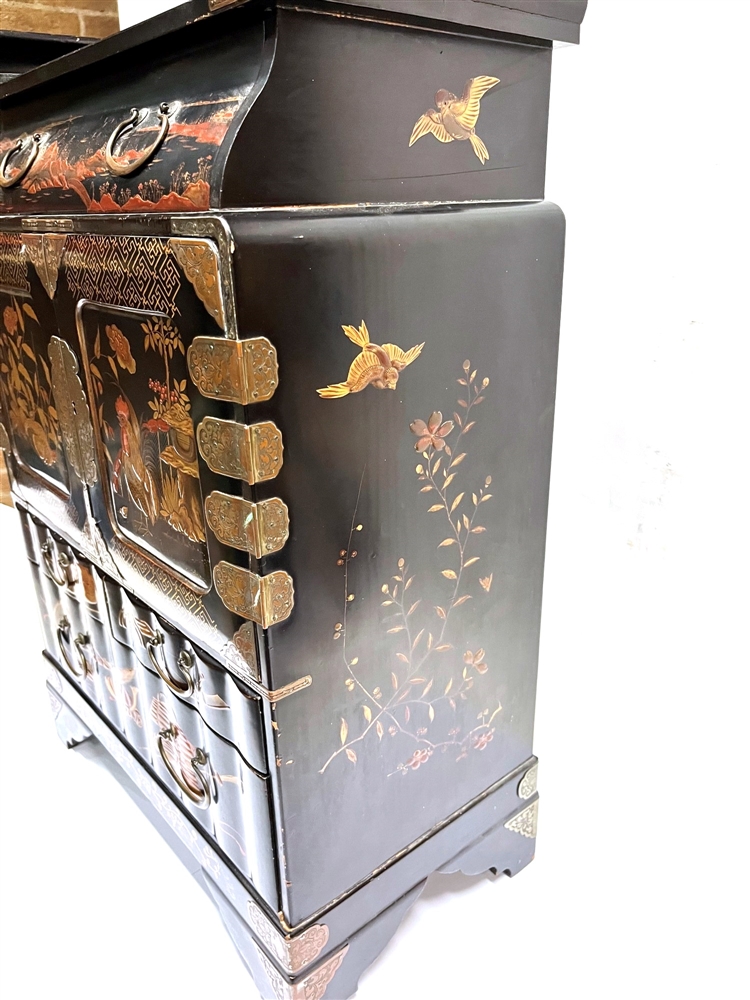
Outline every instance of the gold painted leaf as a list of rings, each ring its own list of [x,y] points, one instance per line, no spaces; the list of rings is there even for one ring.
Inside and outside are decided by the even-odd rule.
[[[484,502],[491,498],[493,494],[487,493],[480,499],[480,503]]]
[[[398,690],[399,685],[397,676],[393,671],[391,674],[391,680],[394,690]]]
[[[444,696],[447,696],[451,690],[453,685],[453,678],[451,678],[448,682],[444,691]]]
[[[442,463],[442,457],[439,457],[435,463],[432,470],[434,474],[438,472]]]
[[[456,474],[452,472],[445,480],[443,486],[446,490],[455,478]]]
[[[428,492],[433,490],[433,488],[430,484],[421,488],[420,491],[422,493]]]
[[[463,429],[463,430],[464,435],[466,433],[475,426],[476,421],[469,421]]]
[[[424,633],[425,629],[423,627],[420,631],[415,638],[412,644],[412,652],[415,650]]]
[[[406,582],[404,586],[404,593],[409,588],[414,579],[414,576],[411,576]]]
[[[382,739],[384,733],[382,725],[380,721],[376,721],[376,732],[379,739]]]
[[[365,718],[368,723],[370,723],[372,719],[372,713],[370,707],[367,705],[363,705],[363,713]]]
[[[467,453],[461,453],[453,458],[451,463],[450,468],[452,468],[456,466],[462,462],[466,456]]]
[[[407,724],[410,720],[410,715],[411,715],[409,706],[405,706],[404,716],[404,720]]]
[[[473,528],[472,527],[471,533],[482,533],[486,531],[486,528],[482,526],[477,526]]]
[[[426,678],[422,677],[413,677],[415,678],[410,678],[409,682],[411,685],[415,685],[422,684],[426,683]]]
[[[356,763],[358,758],[356,753],[353,749],[349,748],[346,751],[346,755],[351,762]]]
[[[457,540],[454,538],[446,538],[440,543],[438,547],[443,547],[448,546],[453,544],[457,544]]]
[[[464,595],[459,598],[453,603],[453,607],[457,607],[471,599],[471,595]]]
[[[462,519],[464,525],[467,530],[470,528],[470,521],[467,515],[465,514],[464,514]]]
[[[23,311],[31,318],[38,323],[39,321],[37,316],[31,306],[24,302],[23,307]]]
[[[427,684],[420,696],[422,698],[426,697],[426,696],[433,687],[434,679],[431,679]]]
[[[421,602],[421,600],[417,600],[416,602],[412,604],[407,613],[407,617],[411,616],[412,614],[418,607]]]
[[[443,509],[443,505],[441,504],[435,504],[430,507],[428,512],[435,512]]]
[[[441,619],[445,620],[446,616],[446,612],[445,611],[442,607],[436,605],[435,609],[437,614]]]
[[[451,644],[444,643],[439,645],[435,648],[435,652],[441,652],[449,650],[453,648]]]
[[[465,568],[468,567],[477,562],[480,561],[480,557],[474,557],[468,560],[467,560],[465,564]]]
[[[393,634],[398,633],[404,630],[404,626],[396,626],[387,630],[387,634]]]
[[[430,722],[434,721],[435,713],[433,705],[430,705],[428,710],[428,714]]]
[[[488,577],[484,578],[480,578],[479,582],[485,591],[489,592],[491,588],[493,577],[492,572]]]
[[[346,743],[347,738],[348,734],[348,725],[345,719],[341,718],[340,736],[340,740],[342,745]]]
[[[22,349],[29,357],[32,361],[36,361],[36,356],[31,348],[24,342],[22,345]]]
[[[465,494],[461,491],[455,498],[450,508],[450,513],[453,513],[458,506],[461,502]]]
[[[397,658],[401,661],[408,664],[409,663],[409,659],[406,655],[402,653],[398,653]]]
[[[442,570],[442,574],[446,579],[457,580],[457,575],[452,569]]]

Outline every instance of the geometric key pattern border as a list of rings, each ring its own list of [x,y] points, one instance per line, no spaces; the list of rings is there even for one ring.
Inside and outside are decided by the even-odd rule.
[[[66,241],[64,261],[66,280],[70,291],[76,299],[87,299],[137,309],[161,312],[173,317],[177,311],[175,302],[181,283],[181,271],[170,251],[168,241],[157,237],[101,236],[86,234],[69,234]]]

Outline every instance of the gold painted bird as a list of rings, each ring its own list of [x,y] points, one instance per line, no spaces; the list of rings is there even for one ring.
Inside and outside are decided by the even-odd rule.
[[[361,391],[370,385],[380,389],[395,389],[399,378],[399,373],[419,356],[424,346],[424,342],[411,348],[406,352],[394,344],[377,345],[372,343],[364,320],[358,328],[351,326],[342,326],[343,331],[348,338],[362,350],[351,365],[346,381],[316,390],[322,398],[336,398]]]
[[[480,112],[480,103],[482,96],[500,82],[498,78],[487,76],[480,76],[467,81],[460,101],[456,95],[444,89],[438,90],[435,97],[438,110],[430,109],[418,120],[413,130],[409,143],[410,147],[420,138],[430,132],[440,141],[446,143],[456,140],[469,140],[476,155],[482,164],[488,161],[489,153],[484,143],[474,131]]]

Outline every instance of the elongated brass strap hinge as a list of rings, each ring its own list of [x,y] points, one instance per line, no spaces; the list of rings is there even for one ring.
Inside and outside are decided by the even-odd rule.
[[[294,590],[292,578],[285,571],[275,571],[263,577],[245,569],[221,560],[214,568],[213,577],[216,590],[225,606],[231,611],[266,628],[285,620],[291,613],[294,602]]]
[[[201,393],[207,397],[244,405],[270,399],[278,385],[278,368],[276,350],[264,336],[242,340],[197,336],[188,349],[187,358],[190,376]]]
[[[206,498],[205,507],[207,522],[219,541],[235,548],[247,551],[258,558],[280,550],[289,538],[289,519],[287,506],[278,497],[256,503],[245,500],[241,497],[214,491]]]
[[[283,461],[283,444],[281,432],[273,422],[260,422],[248,425],[206,416],[197,427],[197,443],[201,455],[211,470],[219,474],[244,480],[251,485],[274,478],[281,468]]]

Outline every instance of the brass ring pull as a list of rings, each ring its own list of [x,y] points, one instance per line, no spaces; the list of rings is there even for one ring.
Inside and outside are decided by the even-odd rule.
[[[25,138],[19,138],[13,146],[8,149],[0,162],[0,188],[9,189],[21,181],[27,174],[34,162],[38,153],[41,137],[39,132]],[[15,155],[22,152],[27,140],[29,144],[25,159],[13,175],[8,176],[6,171],[10,161]]]
[[[78,634],[73,641],[78,661],[78,665],[73,664],[64,645],[69,642],[70,622],[65,616],[58,623],[57,630],[57,641],[61,657],[71,673],[79,679],[84,679],[94,672],[88,661],[84,650],[91,645],[90,637],[82,632]]]
[[[65,587],[69,586],[70,582],[67,572],[70,566],[70,560],[65,553],[57,553],[56,547],[49,541],[45,541],[41,547],[41,551],[45,567],[47,574],[58,587]],[[56,559],[53,555],[53,550],[56,554]]]
[[[171,776],[185,796],[198,807],[202,809],[208,808],[211,802],[212,795],[208,779],[202,769],[208,765],[208,758],[203,749],[197,748],[194,755],[190,761],[190,765],[198,779],[201,789],[197,791],[187,783],[183,773],[177,770],[166,748],[166,743],[173,741],[179,735],[178,731],[173,726],[160,731],[158,738],[158,748],[163,761]]]
[[[185,683],[179,683],[172,678],[166,666],[164,651],[165,638],[162,632],[158,631],[153,636],[146,639],[146,645],[150,662],[162,680],[173,693],[185,697],[191,696],[195,691],[196,685],[192,670],[194,661],[190,653],[184,650],[179,653],[177,660],[178,669],[185,679]],[[156,653],[160,650],[160,656]]]
[[[125,132],[135,128],[139,121],[139,113],[137,109],[133,108],[130,115],[115,127],[106,145],[105,156],[106,162],[111,172],[118,176],[127,176],[133,173],[145,164],[157,151],[167,135],[169,128],[169,107],[168,103],[162,103],[159,110],[160,126],[158,134],[153,143],[133,160],[119,161],[114,156],[114,145]]]

